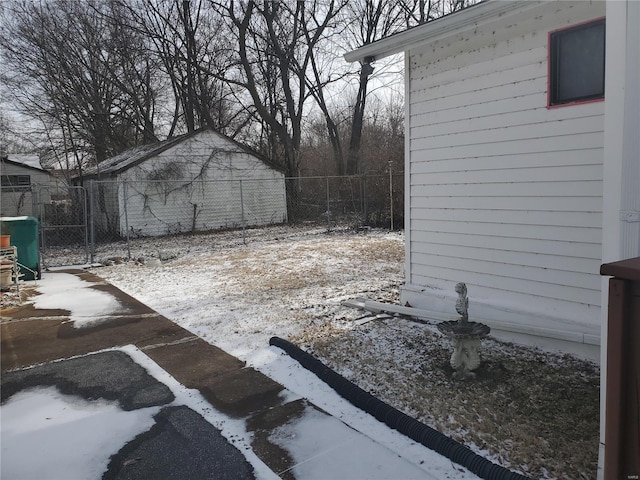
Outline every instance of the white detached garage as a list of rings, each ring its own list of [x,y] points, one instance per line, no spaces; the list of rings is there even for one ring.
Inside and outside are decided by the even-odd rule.
[[[284,174],[268,165],[263,158],[248,148],[209,128],[204,128],[194,132],[150,145],[134,148],[107,160],[85,175],[85,180],[93,180],[90,188],[93,200],[94,223],[103,234],[149,236],[247,226],[257,226],[287,222],[287,211]]]
[[[402,304],[453,315],[456,282],[465,282],[469,289],[470,317],[487,321],[497,335],[506,334],[513,338],[525,333],[539,345],[552,344],[598,358],[599,352],[603,290],[599,269],[601,263],[640,255],[638,222],[640,209],[638,143],[638,32],[638,2],[489,1],[368,45],[344,56],[349,61],[371,62],[394,53],[405,52],[406,282],[401,297]]]

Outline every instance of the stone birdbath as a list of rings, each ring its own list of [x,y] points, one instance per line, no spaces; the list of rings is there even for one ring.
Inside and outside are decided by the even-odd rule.
[[[490,327],[484,324],[477,322],[470,322],[468,319],[468,307],[467,288],[464,283],[458,283],[455,288],[458,295],[456,302],[456,310],[460,317],[457,321],[445,321],[437,325],[439,331],[450,339],[454,349],[450,360],[450,364],[455,371],[453,375],[453,379],[465,379],[472,378],[476,375],[472,372],[479,367],[480,363],[479,350],[482,338],[486,337],[490,331]]]

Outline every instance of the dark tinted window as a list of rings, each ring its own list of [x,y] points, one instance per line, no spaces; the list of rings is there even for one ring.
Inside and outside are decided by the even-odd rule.
[[[21,191],[30,190],[31,180],[29,175],[1,175],[1,185],[11,191]]]
[[[604,98],[605,46],[605,21],[603,19],[594,22],[555,32],[550,35],[550,105],[555,105],[573,102]]]

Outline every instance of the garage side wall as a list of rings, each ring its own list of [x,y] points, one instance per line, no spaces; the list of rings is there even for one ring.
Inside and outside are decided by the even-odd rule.
[[[205,131],[123,172],[117,179],[127,185],[120,190],[120,230],[123,236],[128,227],[131,236],[148,236],[236,227],[264,225],[285,222],[287,218],[284,176],[238,146],[211,131]],[[123,214],[126,205],[127,216]]]
[[[467,282],[470,299],[470,315],[494,320],[501,326],[523,331],[537,328],[562,332],[573,340],[597,344],[600,313],[600,283],[602,204],[604,101],[547,109],[548,32],[604,16],[604,5],[596,2],[551,2],[537,15],[527,14],[498,29],[478,28],[416,48],[407,54],[408,129],[407,150],[409,239],[407,247],[407,284],[402,293],[402,302],[413,306],[455,314],[455,283]]]

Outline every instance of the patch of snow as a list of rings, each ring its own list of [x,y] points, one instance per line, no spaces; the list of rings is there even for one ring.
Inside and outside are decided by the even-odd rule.
[[[1,478],[30,480],[37,479],[60,480],[100,478],[107,467],[110,456],[118,452],[124,444],[153,425],[153,416],[159,411],[159,407],[151,407],[125,412],[114,402],[103,400],[88,401],[78,397],[63,394],[53,387],[26,390],[15,394],[1,407],[2,415],[1,429],[2,449]]]
[[[430,479],[437,480],[442,478],[440,469],[433,464],[429,464],[429,474],[411,463],[402,460],[400,456],[390,455],[388,450],[370,439],[359,434],[336,419],[322,414],[308,407],[301,417],[278,429],[270,436],[270,440],[291,453],[296,464],[290,468],[295,477],[307,480],[342,479],[340,478],[375,480],[386,480],[391,478],[410,479]],[[337,444],[335,438],[341,439]]]
[[[66,273],[58,273],[51,275],[45,272],[35,288],[41,295],[35,296],[34,307],[40,309],[58,309],[70,311],[70,319],[74,327],[78,328],[97,323],[112,314],[122,312],[123,308],[116,298],[105,292],[99,291],[89,287],[96,284],[83,281],[75,275]]]
[[[36,154],[9,154],[8,157],[9,160],[23,165],[41,170],[44,170],[40,162],[39,156]]]

